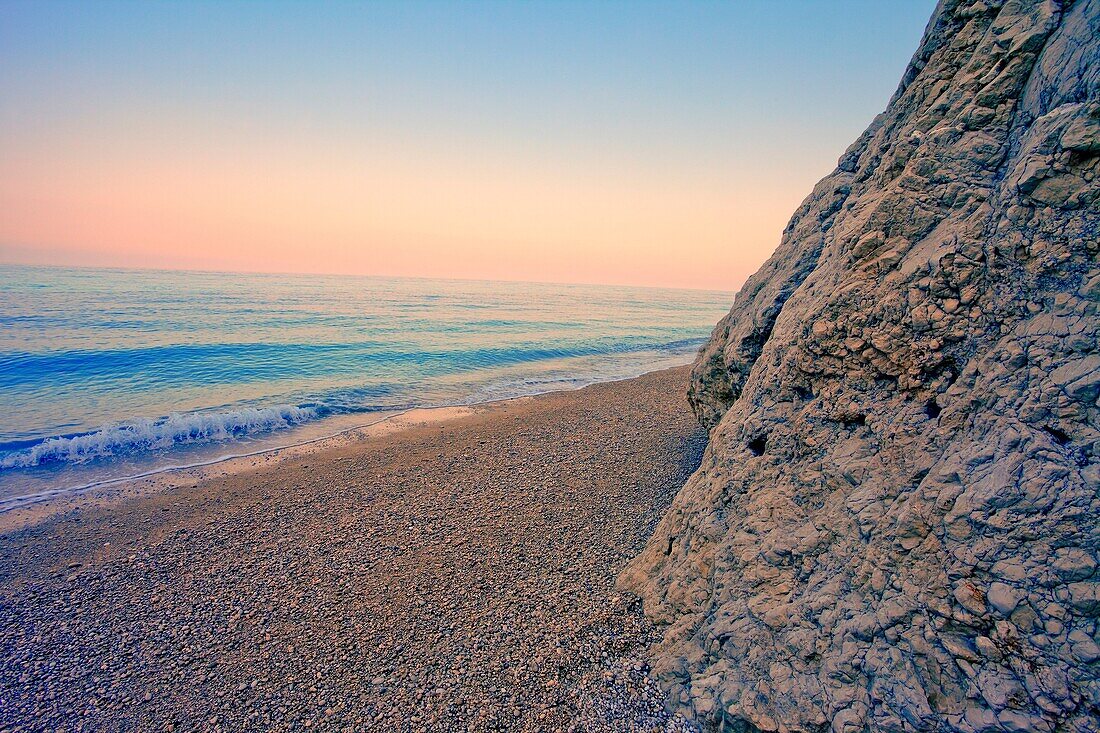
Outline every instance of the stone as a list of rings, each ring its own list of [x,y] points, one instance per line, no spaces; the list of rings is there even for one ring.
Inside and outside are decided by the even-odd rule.
[[[1008,616],[1014,611],[1022,598],[1022,593],[1016,589],[1006,584],[998,582],[993,582],[987,594],[987,599],[992,607],[1003,615]]]
[[[1095,118],[1096,110],[1092,110],[1093,116],[1075,119],[1062,134],[1060,142],[1064,149],[1087,154],[1100,154],[1100,119]]]
[[[1100,614],[1100,582],[1076,582],[1069,584],[1070,604],[1083,614],[1094,617]]]
[[[706,454],[643,551],[620,575],[620,586],[641,596],[645,612],[665,627],[650,663],[673,705],[707,730],[904,731],[1100,731],[1100,667],[1094,658],[1099,604],[1096,574],[1100,540],[1100,160],[1095,140],[1100,108],[1100,0],[941,0],[891,102],[795,211],[773,256],[745,283],[694,364],[688,398],[711,438]],[[828,537],[803,552],[798,541],[807,526]]]
[[[1098,565],[1088,552],[1079,548],[1061,548],[1055,555],[1052,566],[1061,579],[1068,582],[1082,580],[1092,575]]]
[[[1094,662],[1100,658],[1100,648],[1092,638],[1081,630],[1075,630],[1068,635],[1068,640],[1071,645],[1073,655],[1083,662],[1088,663]]]

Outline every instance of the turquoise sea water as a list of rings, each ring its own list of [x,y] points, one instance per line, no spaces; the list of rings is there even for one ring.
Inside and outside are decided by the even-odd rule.
[[[467,404],[622,378],[689,361],[733,299],[729,293],[592,286],[409,279],[43,268],[0,266],[0,449],[0,505],[33,494],[297,442],[370,420],[372,415],[410,407]]]

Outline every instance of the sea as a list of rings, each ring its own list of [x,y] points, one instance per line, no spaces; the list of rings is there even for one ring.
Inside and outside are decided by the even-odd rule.
[[[633,377],[649,371],[689,363],[733,300],[733,293],[627,287],[399,278],[0,266],[0,511],[69,491],[322,439],[412,408],[467,405]]]

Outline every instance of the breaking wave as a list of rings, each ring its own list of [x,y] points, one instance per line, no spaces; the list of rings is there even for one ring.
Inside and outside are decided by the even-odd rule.
[[[661,355],[668,356],[690,354],[699,347],[702,339],[695,338],[656,343],[605,343],[563,348],[548,346],[505,349],[482,349],[461,355],[471,380],[433,389],[428,382],[413,388],[392,383],[283,397],[293,399],[302,397],[302,405],[286,404],[270,407],[241,407],[232,410],[173,413],[161,418],[131,418],[80,433],[47,437],[35,442],[0,442],[0,471],[63,464],[78,465],[148,453],[163,453],[176,448],[244,439],[339,414],[472,403],[532,394],[551,389],[569,389],[599,381],[634,376],[651,368]],[[520,364],[575,358],[591,358],[616,354],[633,357],[626,361],[561,368],[518,377],[491,372]],[[453,365],[443,373],[458,374],[464,370]],[[422,362],[428,362],[433,354],[414,354]]]
[[[232,410],[173,413],[161,418],[131,418],[80,433],[47,437],[33,443],[17,442],[0,443],[0,470],[32,468],[63,463],[77,465],[146,453],[162,453],[175,448],[244,439],[339,414],[472,403],[538,393],[550,389],[568,389],[598,381],[636,375],[645,371],[661,356],[690,354],[700,346],[701,338],[655,343],[608,343],[562,348],[547,346],[505,349],[482,349],[460,355],[471,380],[433,389],[428,382],[413,388],[392,383],[283,397],[302,398],[302,405],[285,404],[271,407],[242,407]],[[517,378],[493,371],[521,364],[575,358],[591,358],[618,354],[632,359],[601,365],[590,363]],[[434,355],[423,353],[412,355],[426,363]],[[452,365],[444,373],[460,374],[464,370]]]
[[[14,452],[0,459],[0,468],[29,468],[55,462],[79,463],[183,445],[207,443],[234,439],[294,426],[322,416],[323,410],[313,407],[284,405],[266,408],[250,408],[218,413],[175,413],[159,419],[141,419],[108,425],[92,432],[69,436],[51,437],[25,449]]]

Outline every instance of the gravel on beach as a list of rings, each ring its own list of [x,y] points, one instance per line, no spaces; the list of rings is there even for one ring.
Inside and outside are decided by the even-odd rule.
[[[489,405],[470,416],[409,429],[109,506],[77,508],[0,536],[0,730],[83,730],[683,731],[695,728],[665,710],[662,692],[647,675],[646,649],[660,637],[632,597],[615,591],[615,576],[642,547],[680,486],[697,465],[706,439],[683,398],[688,375],[686,366],[624,381]]]

